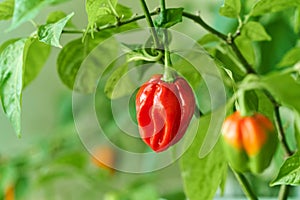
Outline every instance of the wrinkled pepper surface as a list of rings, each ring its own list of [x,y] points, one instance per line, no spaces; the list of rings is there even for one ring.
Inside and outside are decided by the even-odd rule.
[[[177,76],[173,82],[166,82],[162,80],[162,75],[158,74],[153,76],[150,80],[142,85],[139,90],[136,97],[136,104],[137,118],[140,135],[144,142],[156,152],[160,152],[165,150],[179,141],[183,136],[187,129],[193,115],[195,108],[195,100],[193,92],[191,88],[185,79],[179,76]]]
[[[270,120],[265,116],[261,114],[256,113],[251,116],[241,116],[237,110],[225,120],[221,131],[226,154],[229,162],[232,168],[240,172],[250,171],[254,173],[260,173],[269,166],[276,149],[278,141],[274,126]]]

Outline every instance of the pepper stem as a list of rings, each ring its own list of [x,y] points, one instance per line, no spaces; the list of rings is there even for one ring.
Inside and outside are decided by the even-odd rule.
[[[163,29],[164,43],[164,70],[163,81],[168,82],[173,82],[175,79],[175,74],[173,70],[171,68],[172,65],[171,60],[169,48],[169,40],[168,33],[167,29]],[[166,5],[165,0],[161,0],[160,2],[161,6],[161,11],[163,19],[163,22],[166,18]]]
[[[173,70],[171,68],[172,65],[170,57],[170,53],[168,49],[167,48],[164,52],[164,61],[165,59],[164,65],[164,69],[163,80],[166,82],[173,82],[175,79],[175,74]]]
[[[249,91],[242,91],[238,98],[238,103],[239,101],[240,110],[239,108],[241,116],[250,116],[254,114],[254,108],[251,107],[250,103],[247,98],[247,93],[248,95]]]

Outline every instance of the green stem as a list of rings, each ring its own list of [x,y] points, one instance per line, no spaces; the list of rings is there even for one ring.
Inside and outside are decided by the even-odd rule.
[[[289,194],[290,186],[286,185],[282,185],[279,192],[278,199],[279,200],[287,200],[289,195],[287,194]]]
[[[158,48],[160,47],[160,44],[158,36],[154,26],[154,24],[152,20],[151,15],[148,8],[146,3],[145,0],[140,0],[145,16],[151,31],[152,36],[154,41],[155,47]]]
[[[163,80],[166,82],[173,82],[175,78],[175,76],[171,68],[172,65],[171,60],[169,48],[169,42],[168,33],[167,29],[163,29],[164,37],[164,71]],[[163,19],[163,22],[166,18],[166,4],[165,0],[161,0],[160,3],[161,7],[161,11]]]
[[[160,2],[161,8],[161,12],[164,13],[166,9],[166,5],[165,0],[161,0]]]
[[[289,156],[293,155],[293,153],[291,149],[289,147],[285,136],[284,129],[282,125],[282,121],[281,120],[279,108],[280,108],[278,104],[277,106],[274,107],[275,115],[275,124],[277,128],[279,135],[278,133],[278,137],[283,147],[285,152],[286,152],[287,156]]]
[[[258,198],[254,192],[251,188],[250,184],[247,180],[245,176],[241,173],[237,172],[236,171],[232,169],[233,172],[235,176],[242,188],[242,189],[249,200],[258,200]]]
[[[114,15],[117,19],[118,21],[120,18],[116,10],[112,4],[110,0],[108,2],[108,3],[110,7],[110,8]]]
[[[187,18],[192,20],[200,25],[205,29],[211,33],[215,35],[225,41],[227,41],[227,36],[224,34],[216,30],[204,22],[202,18],[200,16],[191,14],[187,12],[183,12],[183,16]]]
[[[172,65],[170,56],[170,52],[167,46],[169,44],[165,44],[165,48],[164,55],[165,59],[164,66],[164,71],[163,80],[166,82],[173,82],[175,78],[175,75],[172,69],[171,68]]]
[[[129,19],[112,24],[109,24],[99,27],[96,28],[96,32],[99,32],[104,30],[116,28],[124,25],[129,24],[133,22],[135,22],[146,18],[146,16],[144,15],[138,15]],[[62,31],[62,33],[67,34],[81,34],[85,33],[86,30],[70,30],[66,29]],[[150,13],[151,16],[156,15],[160,12],[159,11],[157,8],[156,10]]]

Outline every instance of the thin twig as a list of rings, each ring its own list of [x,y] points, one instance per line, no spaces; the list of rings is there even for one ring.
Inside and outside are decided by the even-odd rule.
[[[95,31],[98,32],[109,29],[117,28],[124,25],[129,24],[133,22],[135,22],[146,18],[147,17],[143,14],[144,15],[138,15],[134,16],[131,18],[127,20],[117,22],[113,24],[109,24],[99,27],[97,27]],[[81,30],[72,30],[64,29],[62,32],[62,33],[67,34],[81,34],[85,33],[86,30],[85,29]],[[154,11],[149,13],[151,16],[156,15],[160,12],[159,9],[157,9]]]
[[[203,21],[203,20],[199,15],[195,15],[187,12],[183,12],[183,14],[182,15],[187,18],[192,20],[200,25],[205,29],[211,33],[222,39],[222,40],[227,41],[227,36],[224,34],[216,30]]]
[[[278,137],[284,149],[284,150],[288,157],[289,156],[293,155],[293,151],[289,148],[285,135],[284,130],[282,123],[282,122],[279,109],[280,109],[280,105],[271,94],[269,91],[265,90],[263,90],[264,94],[266,95],[273,105],[274,106],[275,122],[276,127],[278,131]]]

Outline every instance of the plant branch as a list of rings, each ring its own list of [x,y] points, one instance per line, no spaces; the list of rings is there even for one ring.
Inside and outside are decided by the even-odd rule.
[[[133,22],[135,22],[146,18],[147,17],[143,14],[144,15],[136,15],[129,19],[117,22],[113,24],[109,24],[99,27],[97,27],[95,31],[98,32],[109,29],[117,28],[124,25],[129,24]],[[72,30],[64,29],[62,32],[62,33],[67,34],[81,34],[85,33],[86,30],[85,29],[81,30]],[[149,16],[157,15],[160,11],[159,9],[153,10],[155,11],[148,13],[151,15]]]
[[[279,140],[281,143],[287,156],[289,156],[293,155],[293,151],[289,148],[285,135],[284,130],[282,123],[279,109],[280,107],[280,105],[274,98],[270,93],[269,91],[265,90],[263,90],[264,94],[266,95],[273,105],[274,106],[275,120],[275,125],[278,131],[278,136]]]
[[[235,38],[228,36],[216,30],[207,24],[199,15],[195,15],[185,12],[183,12],[183,16],[187,18],[192,20],[200,25],[205,29],[211,33],[215,35],[224,41],[229,45],[230,45],[233,50],[245,68],[248,74],[252,73],[255,74],[255,70],[252,67],[247,61],[238,48],[234,40]]]
[[[274,106],[275,118],[275,123],[278,130],[278,137],[283,147],[285,152],[286,152],[287,156],[289,156],[293,155],[293,151],[289,148],[285,135],[283,125],[282,127],[282,123],[279,110],[280,106],[278,105],[276,106]]]
[[[155,47],[158,48],[160,47],[160,44],[158,36],[154,26],[154,24],[152,20],[151,15],[148,8],[146,3],[145,0],[140,0],[145,16],[151,31],[152,36],[155,44]]]
[[[203,27],[205,29],[218,37],[227,42],[227,36],[224,34],[216,30],[203,21],[203,20],[199,15],[195,15],[187,12],[183,12],[183,14],[182,15],[187,18],[192,20]]]
[[[246,178],[242,173],[236,172],[236,171],[232,169],[233,172],[236,178],[240,184],[242,188],[242,189],[247,197],[249,198],[247,199],[254,200],[258,200],[258,198],[252,189],[249,182],[248,182]]]

